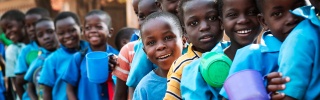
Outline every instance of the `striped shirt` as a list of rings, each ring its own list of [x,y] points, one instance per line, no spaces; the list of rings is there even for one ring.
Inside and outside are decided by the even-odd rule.
[[[191,48],[193,47],[191,43],[188,48],[188,49],[187,53],[178,58],[172,65],[169,71],[167,76],[168,80],[167,85],[167,90],[165,95],[164,100],[182,100],[181,96],[180,87],[180,82],[183,70],[184,67],[192,62],[192,61],[197,59],[201,57],[203,53],[195,51]]]
[[[135,52],[134,51],[134,45],[138,42],[132,41],[134,42],[130,42],[124,46],[123,47],[120,51],[120,54],[119,52],[117,63],[118,61],[119,66],[117,66],[113,72],[113,74],[119,78],[120,79],[124,81],[126,81],[127,80],[131,65]]]

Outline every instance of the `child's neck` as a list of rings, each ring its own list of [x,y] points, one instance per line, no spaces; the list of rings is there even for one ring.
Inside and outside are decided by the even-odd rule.
[[[90,45],[90,46],[93,52],[94,51],[106,51],[106,45],[102,45],[96,46]]]
[[[164,70],[159,67],[153,71],[158,75],[162,77],[167,78],[168,70]]]
[[[243,47],[245,47],[235,42],[231,42],[231,45],[225,49],[224,53],[233,61],[233,60],[238,49]]]

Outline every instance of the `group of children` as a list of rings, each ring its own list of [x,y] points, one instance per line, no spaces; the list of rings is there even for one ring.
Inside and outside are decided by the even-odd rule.
[[[73,100],[125,100],[129,99],[138,100],[177,100],[185,99],[214,100],[229,99],[228,94],[223,86],[213,87],[206,82],[200,71],[203,58],[206,54],[213,53],[223,54],[232,62],[228,77],[240,71],[250,69],[258,71],[265,79],[265,87],[271,99],[298,100],[309,100],[320,99],[319,83],[320,51],[320,29],[320,2],[316,0],[310,0],[312,6],[306,6],[305,0],[133,0],[133,7],[138,17],[140,30],[131,28],[123,28],[116,34],[116,49],[107,44],[108,39],[113,33],[112,22],[111,18],[106,12],[98,10],[92,10],[85,17],[82,25],[76,14],[71,12],[62,12],[52,20],[47,10],[40,8],[32,8],[25,14],[17,10],[10,10],[1,16],[0,25],[5,34],[13,43],[6,48],[4,59],[5,64],[1,64],[2,73],[8,78],[6,84],[1,79],[0,86],[0,92],[7,92],[5,96],[0,93],[0,100],[8,100],[15,99],[15,94],[8,96],[14,90],[21,100],[36,100],[40,99],[49,100],[62,100],[66,99]],[[103,51],[114,55],[110,56],[108,65],[110,71],[108,79],[103,83],[94,83],[87,78],[86,54],[95,51]],[[222,41],[224,33],[229,37],[231,41]],[[261,42],[257,42],[257,38],[262,31]]]
[[[89,81],[87,77],[86,61],[84,57],[86,53],[97,51],[103,51],[117,55],[124,44],[130,41],[131,35],[135,33],[138,29],[130,28],[122,28],[116,36],[117,50],[106,43],[114,31],[111,24],[111,17],[106,12],[99,10],[91,10],[85,17],[84,25],[80,21],[76,13],[68,12],[61,12],[52,20],[48,11],[42,8],[32,8],[25,13],[25,14],[18,10],[9,10],[2,15],[0,21],[1,28],[7,38],[14,42],[2,50],[6,53],[1,55],[1,71],[4,75],[1,74],[0,91],[0,100],[51,100],[65,100],[69,99],[74,100],[86,100],[90,99],[97,100],[101,99],[106,100],[113,98],[113,92],[114,80],[108,80],[108,82],[113,84],[104,83],[98,84]],[[2,76],[4,76],[8,79],[5,81]]]

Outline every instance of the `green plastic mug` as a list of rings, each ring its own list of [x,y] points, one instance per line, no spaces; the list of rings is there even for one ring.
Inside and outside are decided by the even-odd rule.
[[[229,73],[230,68],[232,63],[232,60],[224,54],[223,53],[211,52],[206,52],[208,53],[204,53],[200,63],[200,72],[202,76],[206,82],[208,84],[213,87],[219,88],[223,86],[224,81],[226,80]]]

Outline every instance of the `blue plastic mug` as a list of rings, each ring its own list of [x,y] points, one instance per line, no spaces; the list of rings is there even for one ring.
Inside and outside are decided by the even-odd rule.
[[[268,97],[267,91],[263,83],[263,78],[261,74],[258,71],[254,70],[244,70],[233,74],[225,81],[224,86],[230,100],[269,100],[269,95]]]
[[[100,51],[94,51],[96,52],[91,52],[87,54],[86,55],[86,64],[87,72],[87,76],[89,80],[90,81],[96,83],[102,83],[107,81],[109,73],[108,60],[108,53]]]

